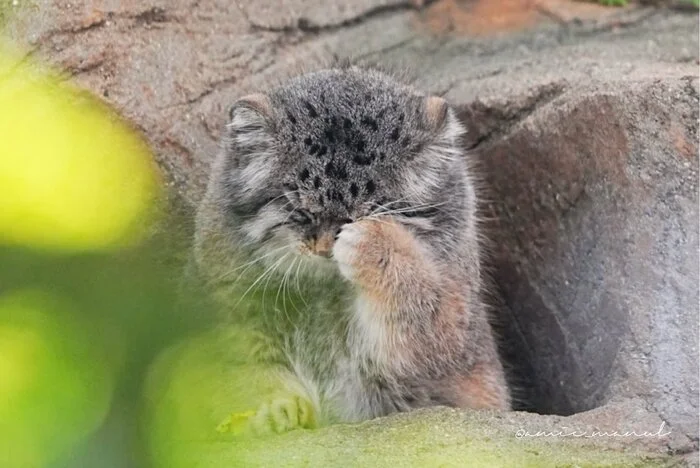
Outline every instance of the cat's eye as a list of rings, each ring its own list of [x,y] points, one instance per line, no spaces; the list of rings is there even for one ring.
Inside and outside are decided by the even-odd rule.
[[[340,220],[339,224],[335,232],[335,239],[337,240],[338,237],[343,227],[347,224],[354,222],[351,218],[345,218]]]
[[[432,218],[436,216],[440,211],[434,207],[430,207],[412,209],[408,209],[405,211],[401,212],[401,216],[408,218]]]
[[[312,223],[313,219],[311,214],[305,210],[299,209],[291,212],[289,219],[294,223],[300,225],[307,225]]]

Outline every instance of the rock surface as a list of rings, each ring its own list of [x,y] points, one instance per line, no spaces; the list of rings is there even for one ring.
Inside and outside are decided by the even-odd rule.
[[[217,467],[222,466],[271,466],[290,467],[301,466],[320,467],[339,466],[406,467],[461,467],[468,466],[491,467],[515,466],[538,468],[569,466],[588,467],[653,467],[673,464],[668,457],[651,455],[643,449],[629,446],[629,437],[603,436],[604,429],[594,429],[592,425],[578,424],[574,416],[572,420],[555,417],[543,417],[534,429],[530,415],[522,413],[499,415],[475,412],[467,413],[445,408],[423,410],[409,416],[400,415],[367,422],[359,425],[340,425],[313,432],[297,431],[270,439],[261,439],[240,448],[226,441],[202,443],[199,447],[181,454],[174,463],[159,465],[172,467],[187,466]],[[657,433],[661,427],[659,422],[650,432]],[[601,440],[614,439],[613,444]],[[619,427],[617,420],[611,427]]]
[[[469,130],[465,143],[484,180],[486,226],[489,234],[497,320],[522,407],[546,413],[572,414],[626,399],[636,408],[633,416],[608,405],[589,413],[618,425],[635,418],[661,418],[672,432],[670,438],[646,449],[684,454],[698,450],[698,24],[696,13],[686,14],[648,8],[632,8],[581,21],[564,15],[544,15],[536,29],[494,36],[448,35],[433,22],[436,9],[445,1],[362,0],[357,2],[176,0],[67,2],[47,0],[20,11],[9,27],[10,35],[64,70],[68,76],[109,101],[147,136],[170,183],[191,203],[198,202],[227,108],[239,96],[302,70],[325,64],[337,55],[412,70],[417,86],[446,97],[455,105]],[[541,419],[534,415],[517,415],[537,425]]]
[[[238,466],[305,466],[440,467],[556,467],[567,466],[590,467],[630,467],[675,466],[693,459],[666,453],[668,445],[676,443],[674,433],[659,416],[646,410],[644,401],[629,399],[568,417],[535,415],[522,412],[496,413],[437,408],[390,416],[358,424],[336,425],[316,430],[299,430],[280,435],[245,437],[217,433],[211,429],[238,404],[230,386],[241,378],[240,370],[232,370],[240,353],[231,350],[230,334],[236,330],[220,329],[184,342],[161,355],[152,368],[151,384],[147,388],[149,439],[154,466],[168,468]]]

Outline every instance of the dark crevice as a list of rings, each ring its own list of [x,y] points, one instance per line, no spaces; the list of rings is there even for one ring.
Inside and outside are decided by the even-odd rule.
[[[156,23],[164,23],[175,19],[167,14],[165,9],[160,7],[152,7],[136,13],[117,14],[111,11],[105,12],[104,15],[97,18],[87,24],[57,29],[49,30],[38,39],[36,43],[41,44],[57,36],[74,35],[80,34],[99,29],[108,25],[108,21],[112,22],[118,19],[124,19],[133,21],[140,26],[144,25],[147,26]]]
[[[153,7],[130,17],[138,23],[148,24],[155,23],[160,23],[167,22],[169,19],[164,8],[158,7]]]
[[[106,23],[106,18],[102,17],[84,25],[70,27],[66,29],[61,29],[49,30],[44,36],[40,38],[39,43],[52,38],[58,36],[73,34],[80,34],[103,27]]]
[[[372,8],[363,13],[351,18],[334,23],[325,25],[319,25],[314,23],[307,18],[301,17],[297,19],[296,24],[279,27],[259,24],[249,18],[247,14],[245,16],[253,29],[257,30],[288,33],[299,32],[315,34],[323,32],[331,32],[339,30],[346,27],[357,25],[365,21],[384,15],[391,14],[403,11],[418,11],[428,6],[438,0],[426,0],[422,2],[410,1],[389,5],[383,5]]]
[[[355,56],[352,58],[356,61],[365,60],[372,57],[390,52],[401,48],[416,41],[418,39],[415,37],[410,37],[393,44],[380,48],[371,51],[366,53]]]
[[[561,83],[553,83],[541,88],[539,93],[532,97],[526,105],[510,113],[495,117],[495,121],[490,128],[465,147],[466,151],[474,150],[495,140],[509,134],[516,126],[538,110],[547,105],[562,94],[565,89],[565,85]],[[469,105],[457,107],[460,119],[468,125],[468,115],[470,112]]]
[[[190,105],[195,104],[219,89],[219,87],[236,83],[238,80],[235,76],[214,81],[208,84],[206,89],[201,91],[192,97],[183,101],[179,101],[175,103],[163,106],[157,106],[156,108],[160,110],[169,109]]]
[[[85,64],[74,67],[68,70],[72,78],[81,74],[87,73],[100,67],[105,63],[105,59],[100,59],[93,62],[89,62]]]
[[[612,31],[618,31],[636,26],[659,14],[661,10],[656,7],[648,7],[635,10],[632,14],[628,13],[601,23],[597,23],[591,26],[582,26],[576,22],[570,22],[564,25],[563,31],[572,30],[576,38],[583,38],[595,36],[604,33]]]

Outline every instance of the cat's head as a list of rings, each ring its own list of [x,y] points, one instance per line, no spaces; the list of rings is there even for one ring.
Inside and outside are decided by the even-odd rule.
[[[471,202],[465,164],[458,140],[464,129],[442,98],[425,96],[380,72],[349,67],[322,71],[300,76],[266,94],[255,94],[240,99],[232,108],[224,142],[224,159],[219,187],[228,226],[237,231],[242,242],[255,246],[286,246],[302,254],[328,256],[337,233],[342,225],[364,217],[392,213],[401,221],[411,225],[423,235],[442,236],[463,222]]]

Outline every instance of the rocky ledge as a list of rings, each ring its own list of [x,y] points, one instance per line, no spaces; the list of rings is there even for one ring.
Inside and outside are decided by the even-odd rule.
[[[294,465],[322,466],[346,456],[364,465],[380,458],[385,465],[406,466],[433,459],[447,466],[463,466],[476,457],[492,464],[554,465],[579,459],[578,464],[627,466],[666,463],[696,464],[698,435],[698,14],[633,5],[623,9],[607,9],[561,1],[526,2],[367,0],[257,1],[176,0],[68,2],[47,0],[17,12],[7,30],[30,51],[65,70],[65,74],[103,98],[134,123],[148,139],[171,186],[192,205],[199,199],[228,106],[239,96],[301,70],[319,67],[340,56],[410,70],[418,86],[449,98],[470,131],[464,143],[484,183],[483,215],[489,233],[495,316],[520,409],[539,413],[490,414],[435,409],[349,426],[286,435],[239,453],[260,460],[285,460]],[[516,437],[519,431],[554,431],[568,427],[577,431],[662,431],[663,437]],[[224,445],[211,444],[201,449],[198,466],[210,466],[228,456]]]

